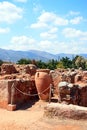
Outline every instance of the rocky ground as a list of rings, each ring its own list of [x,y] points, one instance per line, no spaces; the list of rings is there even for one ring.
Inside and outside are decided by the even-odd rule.
[[[44,108],[48,103],[49,102],[45,102],[38,100],[34,100],[36,101],[30,101],[19,108],[18,110],[14,111],[8,111],[5,109],[1,109],[0,107],[0,130],[87,130],[87,120],[79,120],[65,119],[61,118],[61,119],[57,117],[58,118],[48,118],[44,116]],[[34,75],[36,70],[36,68],[30,69],[32,67],[28,66],[17,66],[17,72],[15,69],[13,65],[3,65],[1,69],[1,71],[0,80],[5,79],[5,80],[8,79],[30,79],[30,78],[34,79]],[[63,81],[68,81],[68,79],[70,83],[74,83],[72,82],[71,82],[73,78],[73,75],[66,76],[68,75],[64,72],[57,71],[53,74],[53,78],[55,89],[55,93],[58,93],[56,87],[57,89],[58,84],[60,80],[61,74],[62,73],[64,79],[61,80]],[[81,96],[83,97],[82,104],[83,102],[82,106],[87,106],[87,87],[86,85],[85,89],[82,89],[82,91]],[[84,75],[81,71],[81,75],[77,76],[77,79],[81,80],[79,78],[83,77],[81,82],[82,84],[82,81],[85,81],[87,85],[87,70]],[[2,91],[3,87],[2,87],[1,91],[3,92],[4,92],[4,90]],[[0,98],[3,97],[1,94]],[[31,76],[32,74],[32,78]],[[54,101],[53,99],[52,101]],[[56,99],[55,101],[57,101]],[[81,84],[80,85],[82,86]]]
[[[45,102],[38,100],[36,101],[30,102],[22,106],[21,107],[21,108],[15,111],[8,111],[4,109],[0,109],[0,130],[87,130],[87,121],[85,120],[78,120],[66,119],[62,119],[56,118],[52,119],[50,118],[44,117],[44,108],[48,103],[49,102]]]

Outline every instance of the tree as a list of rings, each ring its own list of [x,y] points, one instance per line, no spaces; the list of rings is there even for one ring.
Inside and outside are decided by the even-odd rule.
[[[77,68],[77,67],[75,63],[77,59],[79,56],[80,55],[75,55],[77,56],[73,57],[72,62],[72,66],[73,68]]]
[[[86,65],[86,61],[82,56],[78,56],[76,59],[75,64],[77,68],[82,67],[82,69],[85,69]]]
[[[71,60],[67,57],[62,57],[59,62],[59,59],[58,61],[53,59],[48,61],[49,62],[44,62],[40,60],[38,61],[37,61],[33,59],[33,60],[23,58],[18,61],[17,63],[20,64],[35,64],[38,68],[47,69],[45,68],[49,69],[54,70],[52,69],[61,68],[65,68],[63,69],[70,68],[75,68],[79,69],[77,68],[82,67],[82,69],[87,69],[87,60],[85,59],[81,56],[78,55],[72,58],[74,59]]]
[[[61,61],[60,60],[56,66],[58,68],[64,69],[63,62]]]
[[[87,71],[87,60],[86,58],[85,68]]]
[[[30,64],[32,62],[30,61],[32,60],[23,58],[21,59],[18,61],[17,60],[17,64]]]
[[[43,62],[40,60],[38,61],[36,61],[36,65],[38,68],[42,68],[45,69],[47,67],[45,62]]]
[[[4,63],[2,62],[4,61],[0,60],[0,66]]]
[[[65,69],[68,68],[72,68],[72,61],[67,57],[64,58],[64,57],[59,61],[62,62],[63,65]]]
[[[56,67],[58,63],[58,61],[53,59],[51,61],[50,59],[47,63],[47,68],[53,70],[51,69],[56,69]]]

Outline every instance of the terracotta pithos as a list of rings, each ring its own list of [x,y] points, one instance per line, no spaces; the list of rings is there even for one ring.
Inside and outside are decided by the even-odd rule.
[[[36,71],[35,78],[35,82],[38,94],[38,95],[41,101],[42,100],[48,100],[49,98],[50,85],[52,81],[52,79],[49,73],[51,71],[48,69],[39,69]]]

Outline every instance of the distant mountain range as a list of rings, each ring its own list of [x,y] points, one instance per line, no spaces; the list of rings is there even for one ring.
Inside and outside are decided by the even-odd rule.
[[[43,51],[32,50],[26,51],[19,51],[9,50],[1,49],[0,47],[0,59],[4,61],[15,62],[16,62],[22,58],[30,59],[41,60],[45,62],[52,59],[57,60],[61,59],[62,57],[66,57],[66,56],[71,59],[77,55],[84,56],[82,57],[87,58],[87,54],[64,54],[66,53],[53,54]]]

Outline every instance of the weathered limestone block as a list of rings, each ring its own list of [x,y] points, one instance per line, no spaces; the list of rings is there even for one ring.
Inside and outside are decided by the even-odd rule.
[[[30,72],[31,75],[35,75],[37,67],[37,66],[33,64],[29,64]]]
[[[74,85],[76,84],[69,83],[65,81],[61,82],[58,84],[58,101],[60,102],[64,102],[64,101],[68,104],[80,105],[79,104],[79,99],[80,101],[79,96],[80,96],[79,93],[80,95],[79,85]]]
[[[8,74],[17,73],[17,71],[14,65],[12,64],[2,64],[1,69],[1,74]]]
[[[77,73],[74,71],[75,72],[71,72],[70,75],[70,79],[71,79],[70,83],[75,83],[75,77]]]
[[[78,74],[75,76],[75,83],[82,80],[82,75]]]
[[[53,85],[54,87],[54,93],[58,95],[58,85],[60,81],[62,81],[61,77],[62,77],[60,73],[58,72],[54,72],[56,73],[51,73]]]
[[[87,84],[86,86],[80,87],[80,100],[79,105],[86,107],[87,107]]]
[[[80,120],[81,119],[87,119],[87,108],[86,107],[82,107],[74,105],[58,104],[60,103],[56,104],[58,103],[51,103],[47,105],[44,109],[44,116],[52,118],[56,117],[60,118],[58,117],[64,118],[68,118]]]
[[[79,87],[78,85],[73,84],[73,87],[70,88],[70,100],[69,104],[79,105],[80,92]]]
[[[32,64],[28,64],[24,66],[24,71],[26,74],[35,75],[37,67],[35,66],[37,65]]]
[[[82,81],[86,83],[87,83],[87,71],[83,71],[82,76]]]
[[[17,109],[17,108],[16,104],[8,104],[7,107],[8,112],[9,111],[13,111]]]
[[[58,101],[61,102],[67,100],[67,98],[68,96],[66,95],[70,95],[70,89],[68,87],[68,82],[64,81],[63,81],[59,83],[58,86]]]
[[[30,68],[29,65],[25,65],[24,68],[24,72],[28,74],[32,73],[30,72]]]

